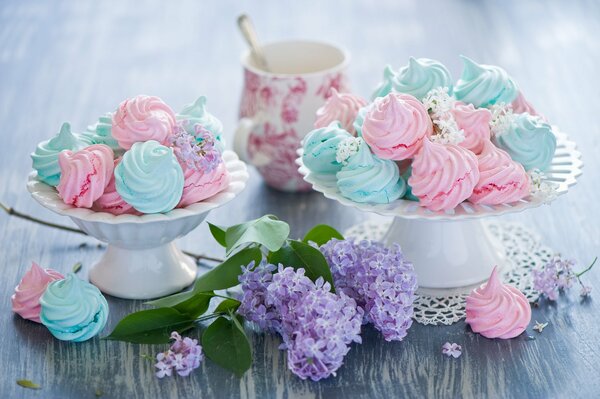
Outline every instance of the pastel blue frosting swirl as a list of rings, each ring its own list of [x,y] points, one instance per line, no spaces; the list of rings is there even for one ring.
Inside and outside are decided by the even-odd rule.
[[[65,279],[51,282],[40,299],[41,309],[40,317],[41,321],[57,339],[65,341],[83,342],[99,334],[106,324],[109,312],[108,302],[95,286],[76,277],[73,273],[69,273]]]
[[[360,144],[357,152],[347,159],[346,163],[336,175],[338,188],[343,196],[359,203],[389,203],[403,196],[406,189],[406,184],[400,175],[398,167],[395,162],[388,160],[383,160],[372,154],[368,146],[363,140],[359,138]]]
[[[87,131],[81,134],[88,139],[92,144],[104,144],[108,146],[115,151],[121,150],[119,145],[112,135],[112,113],[106,113],[106,114],[98,118],[98,120],[95,124],[88,126]]]
[[[187,105],[176,115],[177,120],[184,120],[189,121],[185,126],[186,131],[191,134],[194,134],[194,125],[199,124],[212,133],[215,138],[215,147],[221,152],[223,152],[225,147],[225,142],[223,136],[223,126],[220,120],[206,110],[207,97],[201,95],[195,102]]]
[[[367,105],[368,106],[361,107],[358,112],[354,122],[353,123],[353,128],[354,126],[356,133],[357,131],[357,137],[362,137],[362,126],[363,126],[366,113],[368,112],[369,106]]]
[[[184,183],[184,176],[183,171],[173,152],[173,149],[159,144],[156,140],[135,143],[124,155],[122,159],[115,169],[115,183],[117,191],[124,201],[131,205],[140,212],[148,214],[153,213],[164,213],[173,209],[179,202],[182,195]]]
[[[316,129],[310,132],[304,139],[302,160],[305,166],[312,172],[319,174],[334,174],[340,170],[342,166],[336,159],[337,146],[341,142],[348,138],[352,137],[347,131],[343,129],[338,121],[334,121],[326,127]]]
[[[461,56],[464,66],[463,72],[461,77],[456,84],[453,91],[456,98],[461,101],[475,105],[477,107],[488,107],[495,104],[503,103],[510,104],[518,96],[518,87],[515,81],[509,76],[505,70],[497,66],[478,64],[467,57]]]
[[[396,83],[394,86],[394,91],[412,95],[421,101],[430,90],[441,87],[445,87],[452,88],[452,80],[449,70],[440,62],[432,59],[424,58],[418,58],[410,57],[408,65],[401,68],[396,78]]]
[[[412,166],[409,166],[401,175],[401,176],[406,183],[406,191],[403,197],[404,199],[414,201],[419,201],[418,197],[414,196],[412,193],[412,187],[408,184],[408,180],[410,177],[412,173]]]
[[[493,141],[498,147],[508,152],[512,159],[522,164],[526,171],[537,168],[543,171],[549,168],[555,153],[556,147],[556,139],[551,126],[538,116],[532,116],[526,112],[522,114],[517,114],[513,122],[509,131],[498,136],[494,137]]]
[[[50,139],[39,143],[35,151],[31,154],[32,162],[32,167],[37,171],[38,179],[52,186],[57,186],[59,182],[61,173],[58,161],[58,155],[61,151],[66,150],[76,151],[89,145],[77,135],[71,132],[70,124],[65,122],[61,127],[60,131],[57,135]]]
[[[390,65],[386,65],[384,69],[383,75],[383,79],[377,87],[371,96],[371,99],[374,100],[379,97],[384,97],[388,94],[393,91],[396,78],[397,80],[397,75]]]

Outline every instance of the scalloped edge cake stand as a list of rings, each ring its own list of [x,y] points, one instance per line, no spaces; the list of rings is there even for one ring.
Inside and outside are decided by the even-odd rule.
[[[388,243],[399,243],[405,256],[413,263],[417,274],[421,293],[429,295],[444,295],[461,293],[486,280],[489,276],[493,267],[497,264],[504,273],[515,266],[505,255],[504,248],[498,240],[489,230],[483,220],[488,217],[523,211],[550,202],[560,195],[567,193],[569,187],[575,184],[582,172],[583,162],[574,142],[554,127],[557,139],[557,149],[550,168],[545,173],[544,182],[552,186],[556,195],[551,198],[532,196],[514,203],[492,206],[476,205],[465,202],[450,211],[433,212],[419,206],[417,202],[401,199],[388,204],[363,204],[352,201],[342,196],[331,176],[325,176],[312,173],[302,164],[302,148],[298,152],[300,156],[297,160],[299,171],[314,190],[322,193],[325,197],[336,200],[346,206],[350,206],[365,212],[394,217],[393,221],[383,236],[371,237]]]
[[[193,283],[196,277],[198,268],[195,261],[175,246],[174,240],[184,236],[197,227],[207,216],[210,211],[231,201],[244,189],[249,176],[246,165],[233,151],[225,151],[222,156],[230,176],[230,183],[226,189],[206,200],[162,214],[128,215],[114,215],[104,212],[97,212],[84,208],[78,208],[65,204],[60,198],[55,188],[38,180],[36,172],[32,172],[28,178],[27,187],[33,198],[44,207],[56,213],[70,217],[74,223],[89,235],[109,244],[101,259],[90,269],[89,280],[103,292],[117,297],[129,299],[148,299],[164,296],[177,292]]]

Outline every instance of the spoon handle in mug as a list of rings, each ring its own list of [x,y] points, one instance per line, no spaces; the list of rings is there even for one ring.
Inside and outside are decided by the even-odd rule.
[[[254,58],[258,64],[260,68],[268,72],[270,71],[266,58],[261,45],[260,45],[257,34],[252,23],[250,19],[246,14],[243,14],[238,17],[237,23],[240,30],[243,36],[252,50]]]

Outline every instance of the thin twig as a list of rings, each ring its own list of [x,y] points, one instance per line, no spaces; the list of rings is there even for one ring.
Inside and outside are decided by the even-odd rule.
[[[6,212],[9,216],[14,216],[35,223],[40,224],[45,226],[70,232],[83,235],[88,235],[85,231],[72,227],[54,223],[50,222],[22,213],[11,207],[1,202],[0,203],[0,208]],[[204,260],[222,263],[224,259],[221,259],[201,254],[197,254],[186,251],[183,251],[183,253],[193,258],[197,261]]]

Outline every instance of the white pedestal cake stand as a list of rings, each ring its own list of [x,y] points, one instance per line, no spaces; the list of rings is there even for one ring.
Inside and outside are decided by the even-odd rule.
[[[486,280],[494,266],[498,265],[506,279],[519,263],[506,248],[507,242],[501,238],[512,231],[519,230],[519,234],[535,241],[535,236],[522,228],[483,221],[488,217],[523,211],[542,205],[566,193],[580,175],[583,164],[575,143],[564,134],[557,133],[557,149],[550,168],[545,172],[544,183],[551,186],[555,194],[551,197],[531,196],[515,203],[492,206],[478,205],[464,202],[452,210],[435,212],[419,206],[418,202],[401,199],[388,204],[364,204],[355,202],[342,196],[332,176],[325,176],[312,173],[302,163],[302,158],[298,157],[299,171],[317,192],[344,205],[364,211],[394,218],[392,224],[365,222],[350,229],[347,235],[362,238],[381,240],[388,244],[399,243],[406,258],[413,262],[418,277],[420,299],[427,298],[433,307],[443,307],[456,298],[460,303],[463,296],[475,286]],[[435,315],[431,317],[425,316],[419,321],[428,324],[450,323],[457,321],[457,316],[445,318]]]
[[[220,207],[233,199],[244,189],[249,176],[244,163],[231,151],[225,151],[222,156],[230,176],[230,183],[225,190],[206,200],[162,214],[128,215],[114,215],[104,212],[98,212],[65,204],[58,195],[56,189],[38,180],[34,171],[29,176],[27,186],[33,198],[42,205],[54,212],[70,217],[83,231],[101,241],[108,243],[108,247],[102,258],[94,265],[89,274],[90,281],[105,293],[122,298],[135,299],[148,299],[167,295],[179,291],[192,283],[196,279],[197,267],[195,261],[177,248],[173,241],[187,234],[198,226],[206,217],[211,210]]]

